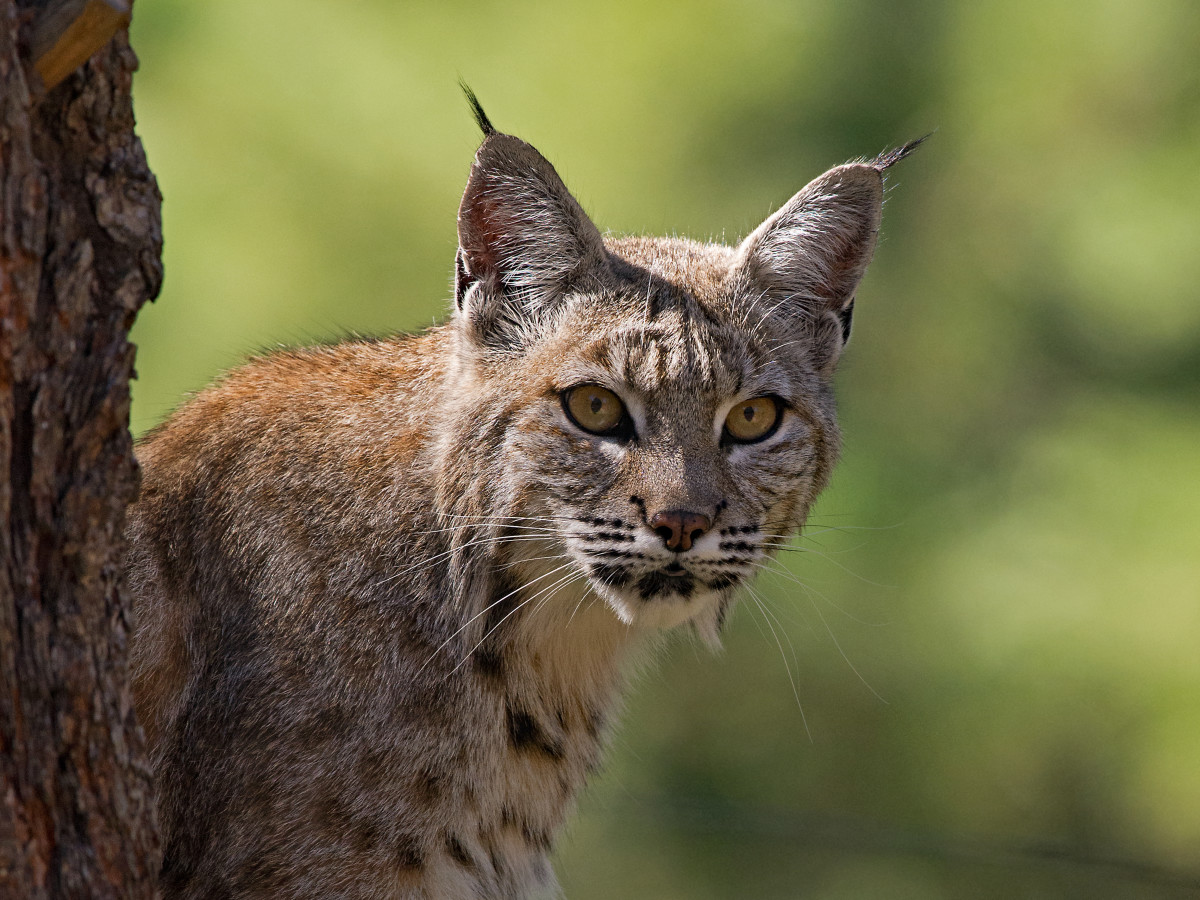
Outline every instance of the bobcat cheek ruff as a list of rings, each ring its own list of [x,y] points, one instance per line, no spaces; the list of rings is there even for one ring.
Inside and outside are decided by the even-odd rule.
[[[830,378],[848,332],[849,310],[879,229],[883,171],[912,148],[832,169],[812,182],[736,247],[665,238],[604,239],[541,153],[496,129],[470,96],[484,134],[459,210],[453,313],[448,323],[415,335],[278,352],[252,360],[188,402],[140,445],[143,492],[130,514],[127,572],[136,604],[132,653],[138,711],[151,745],[159,789],[165,897],[515,898],[553,887],[548,855],[581,786],[597,766],[632,662],[656,630],[686,625],[715,644],[741,586],[798,527],[834,465],[839,441]]]

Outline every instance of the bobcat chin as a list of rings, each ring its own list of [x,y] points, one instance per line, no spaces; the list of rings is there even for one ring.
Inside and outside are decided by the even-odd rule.
[[[544,158],[524,141],[496,131],[469,94],[484,133],[459,210],[453,316],[422,334],[278,352],[249,362],[191,400],[140,444],[143,492],[130,514],[127,570],[137,617],[132,647],[136,699],[156,770],[164,853],[161,881],[166,897],[518,898],[556,891],[547,855],[587,777],[598,765],[632,659],[654,633],[686,624],[715,644],[741,586],[797,528],[830,475],[839,443],[830,378],[849,333],[855,289],[872,255],[880,222],[884,170],[916,145],[830,170],[805,187],[736,247],[665,238],[602,236]]]

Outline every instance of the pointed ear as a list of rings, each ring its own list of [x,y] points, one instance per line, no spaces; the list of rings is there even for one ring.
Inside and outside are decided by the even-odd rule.
[[[881,168],[869,163],[853,163],[831,169],[805,187],[745,239],[738,249],[734,271],[764,313],[784,322],[789,328],[802,329],[810,338],[818,368],[830,374],[849,336],[855,291],[874,251],[881,218],[883,191]]]
[[[455,273],[456,318],[473,338],[486,345],[507,350],[521,345],[532,329],[571,287],[606,270],[607,258],[600,233],[565,186],[549,162],[531,146],[514,137],[494,131],[487,136],[476,155],[458,214],[459,245]]]

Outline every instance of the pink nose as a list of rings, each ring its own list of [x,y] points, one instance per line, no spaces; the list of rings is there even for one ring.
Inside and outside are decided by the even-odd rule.
[[[663,540],[667,548],[676,552],[689,550],[693,544],[697,540],[712,527],[711,519],[703,514],[681,510],[670,510],[656,513],[649,521],[649,525]]]

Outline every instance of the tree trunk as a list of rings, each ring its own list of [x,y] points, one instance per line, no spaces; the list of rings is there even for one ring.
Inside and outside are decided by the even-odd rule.
[[[160,194],[134,130],[130,90],[136,60],[123,31],[58,86],[41,97],[29,59],[32,28],[45,0],[0,0],[0,898],[153,897],[160,855],[154,821],[152,783],[131,703],[125,656],[130,614],[121,571],[125,509],[137,490],[137,473],[128,426],[129,388],[134,352],[126,337],[139,307],[157,294],[161,280]]]

